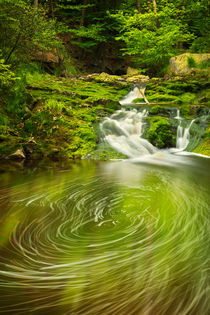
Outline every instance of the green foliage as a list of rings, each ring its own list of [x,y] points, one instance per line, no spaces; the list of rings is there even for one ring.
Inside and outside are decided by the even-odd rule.
[[[62,112],[63,108],[64,110],[65,104],[62,102],[60,102],[56,100],[52,99],[48,99],[45,104],[45,108],[48,109],[58,112]]]
[[[188,56],[187,64],[188,62],[188,67],[196,67],[197,65],[195,60],[193,59],[195,58],[189,57]]]
[[[106,36],[104,36],[100,33],[105,30],[107,30],[106,29],[103,24],[97,23],[98,24],[93,24],[88,27],[85,27],[83,26],[78,29],[73,29],[72,28],[71,33],[77,36],[77,37],[91,39],[93,40],[91,42],[90,40],[84,43],[80,42],[73,41],[74,44],[78,44],[80,46],[91,46],[96,45],[97,42],[106,42],[107,40]]]
[[[12,60],[18,63],[23,60],[29,59],[38,49],[44,51],[52,49],[61,45],[61,41],[57,37],[58,34],[66,30],[66,28],[54,19],[48,19],[45,11],[40,7],[38,8],[30,5],[29,1],[2,0],[0,4],[0,30],[1,28],[0,37],[0,48],[6,61]]]
[[[201,62],[198,66],[198,68],[202,69],[206,69],[210,67],[210,60],[205,61]]]
[[[5,60],[4,59],[0,59],[0,92],[2,88],[11,86],[11,84],[15,82],[17,79],[14,72],[9,68],[11,68],[10,65],[5,64]],[[0,56],[1,58],[1,54]]]
[[[152,73],[157,72],[155,73],[161,72],[161,69],[166,66],[170,58],[175,54],[178,43],[183,42],[187,42],[193,38],[187,30],[186,25],[181,24],[180,22],[174,23],[173,17],[174,9],[167,7],[157,15],[152,12],[143,14],[133,13],[135,14],[126,14],[122,11],[114,15],[118,22],[120,27],[119,28],[121,35],[116,37],[117,40],[123,41],[125,45],[122,49],[126,55],[132,56],[134,61],[139,62],[140,66],[146,67]]]

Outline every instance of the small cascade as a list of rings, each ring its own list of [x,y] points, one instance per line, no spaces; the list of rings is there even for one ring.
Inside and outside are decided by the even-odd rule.
[[[147,104],[149,103],[145,95],[146,83],[141,83],[137,85],[139,86],[135,86],[133,90],[128,93],[120,102],[121,105],[125,105],[132,104],[133,100],[140,98],[144,99],[145,103]],[[142,104],[144,104],[143,102]]]
[[[138,112],[134,109],[129,111],[123,109],[114,113],[110,118],[106,118],[101,124],[100,127],[105,137],[105,141],[112,147],[119,152],[120,152],[131,158],[132,158],[155,153],[157,150],[154,146],[145,139],[141,138],[144,130],[144,119],[147,115],[147,111],[143,110],[142,112]]]
[[[189,143],[190,139],[190,129],[192,125],[195,120],[192,120],[187,126],[183,126],[182,121],[182,119],[180,115],[180,111],[178,108],[177,112],[177,116],[175,118],[179,120],[179,124],[177,130],[176,144],[176,148],[181,151],[185,150]]]
[[[171,155],[180,154],[188,147],[190,140],[190,129],[195,120],[189,122],[180,116],[180,110],[178,109],[174,119],[178,120],[176,143],[176,148],[173,148],[162,150],[156,148],[148,141],[142,137],[145,129],[146,124],[145,119],[149,112],[145,109],[138,110],[134,109],[128,110],[124,108],[117,111],[110,117],[105,118],[103,122],[99,125],[104,137],[105,142],[115,150],[123,154],[132,159],[136,159],[137,158],[142,160],[145,157],[151,161],[151,159],[174,159]],[[129,105],[134,99],[139,97],[139,90],[136,86],[120,103],[123,105]]]
[[[177,114],[175,118],[176,119],[182,119],[180,115],[180,109],[177,109]]]

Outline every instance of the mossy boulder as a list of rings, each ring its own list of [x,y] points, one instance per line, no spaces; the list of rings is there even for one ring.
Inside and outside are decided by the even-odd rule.
[[[193,68],[197,65],[199,65],[204,62],[208,61],[210,58],[210,54],[208,53],[200,54],[184,53],[186,54],[179,55],[171,58],[170,61],[170,68],[169,72],[172,74],[177,75],[185,75],[191,73]]]
[[[83,77],[80,77],[84,80],[88,81],[92,81],[104,83],[111,85],[114,85],[123,86],[127,85],[125,78],[121,77],[122,76],[112,75],[108,74],[104,72],[98,74],[97,73],[88,75]]]
[[[127,70],[127,75],[130,76],[134,76],[140,74],[140,71],[137,69],[130,67],[128,67]]]
[[[126,78],[126,82],[136,84],[143,82],[148,82],[149,78],[149,76],[147,76],[139,74],[139,75],[130,76]]]
[[[205,132],[203,137],[203,141],[201,143],[194,151],[196,153],[208,156],[210,156],[210,127],[208,124],[208,127]]]
[[[150,125],[149,129],[147,133],[147,138],[151,144],[152,143],[155,146],[159,148],[163,148],[172,147],[175,145],[175,138],[171,129],[171,126],[168,120],[168,118],[162,117],[151,117],[147,119],[149,120]]]
[[[169,117],[171,112],[172,111],[168,108],[164,106],[156,105],[154,107],[153,105],[150,109],[150,112],[149,112],[151,116],[157,115],[158,116],[165,116]]]

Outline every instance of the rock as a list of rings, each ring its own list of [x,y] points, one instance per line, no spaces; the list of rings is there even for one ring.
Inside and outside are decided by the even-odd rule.
[[[31,136],[28,141],[28,143],[27,141],[24,145],[24,149],[26,153],[26,155],[31,155],[36,150],[37,144],[34,138],[34,137]]]
[[[137,75],[130,77],[126,78],[126,80],[127,82],[137,84],[141,82],[147,82],[149,80],[149,76],[141,75]]]
[[[126,79],[124,77],[116,75],[111,75],[107,73],[103,72],[99,74],[96,73],[88,75],[84,77],[80,77],[80,79],[87,81],[94,81],[99,82],[106,83],[110,85],[123,86],[127,85]]]
[[[190,74],[192,71],[196,71],[195,70],[192,66],[190,68],[190,64],[189,60],[190,60],[196,65],[202,64],[201,63],[209,60],[210,59],[210,55],[209,53],[199,54],[186,53],[181,55],[173,57],[170,60],[170,68],[169,72],[172,74],[178,75],[183,75]]]
[[[139,75],[139,70],[131,67],[128,67],[127,70],[127,75],[130,76]]]
[[[26,158],[24,153],[23,153],[22,149],[19,149],[13,153],[9,156],[9,158],[14,159],[25,159]]]

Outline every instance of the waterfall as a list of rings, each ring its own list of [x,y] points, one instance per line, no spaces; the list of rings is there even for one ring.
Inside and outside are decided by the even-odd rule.
[[[146,123],[145,119],[149,112],[145,109],[141,111],[138,111],[135,109],[128,110],[124,108],[117,111],[110,117],[105,118],[103,122],[99,125],[104,137],[105,142],[109,144],[112,148],[121,153],[131,158],[137,158],[145,156],[153,156],[154,154],[159,156],[166,153],[170,154],[177,153],[181,152],[185,150],[189,143],[190,133],[190,129],[194,121],[193,119],[187,126],[183,126],[183,119],[180,115],[180,110],[177,110],[177,113],[175,119],[179,120],[179,124],[177,129],[177,133],[176,148],[172,148],[168,150],[160,150],[155,147],[145,139],[142,137],[145,129]],[[123,105],[128,104],[134,99],[138,97],[139,90],[136,86],[120,103]]]
[[[131,158],[156,153],[157,149],[145,139],[141,138],[143,133],[145,124],[144,119],[148,113],[146,110],[139,112],[137,110],[133,109],[129,111],[124,109],[116,111],[110,118],[106,118],[101,124],[100,127],[105,137],[105,141],[112,147],[119,152],[120,152]]]
[[[186,126],[184,127],[182,123],[182,119],[180,115],[180,110],[177,110],[177,115],[175,118],[179,120],[179,124],[177,130],[176,144],[176,148],[181,151],[185,150],[189,143],[190,139],[190,129],[192,125],[195,120],[190,121],[190,123]]]
[[[134,100],[138,98],[143,98],[146,104],[150,104],[149,103],[145,95],[146,84],[147,83],[144,82],[140,83],[136,86],[135,86],[133,90],[128,93],[120,102],[121,105],[125,105],[132,104],[133,100]],[[139,104],[138,102],[137,104]]]

